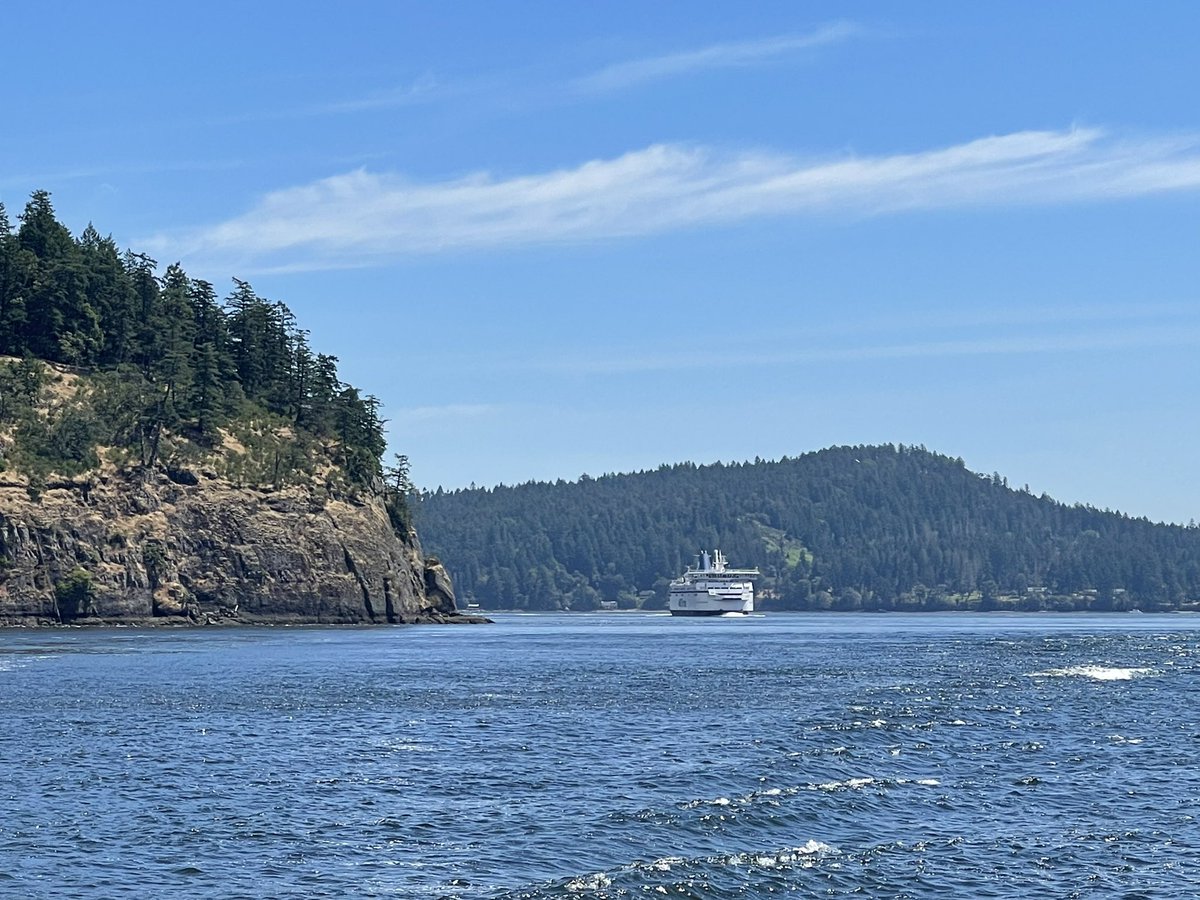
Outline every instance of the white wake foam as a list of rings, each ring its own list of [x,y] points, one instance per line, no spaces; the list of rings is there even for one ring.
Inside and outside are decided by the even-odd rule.
[[[1109,735],[1109,741],[1115,744],[1119,744],[1138,745],[1144,743],[1144,738],[1128,738],[1119,734]]]
[[[876,779],[872,777],[858,777],[847,779],[843,781],[821,783],[816,785],[817,789],[827,791],[833,791],[849,789],[859,789],[876,783]]]
[[[1096,681],[1126,681],[1153,674],[1153,670],[1149,668],[1101,666],[1097,665],[1080,665],[1068,667],[1052,669],[1031,673],[1031,677],[1080,677],[1089,678]]]
[[[813,866],[821,856],[838,852],[828,844],[810,839],[804,845],[779,852],[734,854],[726,858],[725,863],[731,866],[740,867],[751,866],[761,869],[771,869],[786,868],[798,865],[805,868]]]
[[[570,881],[564,886],[567,891],[573,893],[597,891],[611,886],[611,878],[603,873],[596,873],[576,878]]]
[[[743,852],[707,857],[686,858],[679,856],[667,856],[647,862],[637,861],[610,870],[572,877],[560,883],[565,891],[572,894],[607,896],[609,889],[623,884],[631,876],[640,883],[641,891],[662,894],[683,893],[683,886],[662,881],[668,873],[673,877],[686,877],[696,869],[711,870],[714,866],[742,869],[770,869],[811,868],[817,865],[826,857],[840,855],[840,851],[826,843],[811,839],[802,845],[778,850]],[[625,892],[618,889],[615,894],[626,896]]]

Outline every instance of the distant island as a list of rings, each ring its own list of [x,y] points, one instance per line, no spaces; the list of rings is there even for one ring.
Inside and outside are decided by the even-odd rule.
[[[1200,609],[1200,527],[1160,524],[1082,505],[1068,505],[1009,486],[1003,476],[971,473],[963,462],[916,446],[840,446],[776,461],[662,465],[658,470],[557,482],[428,492],[421,497],[416,517],[427,545],[449,563],[460,596],[486,609],[657,609],[665,606],[668,579],[683,572],[701,548],[719,548],[738,566],[758,566],[757,608],[768,610],[930,611],[954,610],[1155,611]]]
[[[407,459],[383,466],[385,441],[378,400],[339,379],[336,358],[315,351],[285,304],[259,297],[248,282],[238,281],[222,301],[213,286],[170,264],[160,275],[155,259],[119,247],[90,225],[77,239],[57,219],[47,192],[34,192],[15,229],[0,203],[0,625],[111,623],[390,623],[460,620],[448,574],[436,559],[424,557],[412,523]]]

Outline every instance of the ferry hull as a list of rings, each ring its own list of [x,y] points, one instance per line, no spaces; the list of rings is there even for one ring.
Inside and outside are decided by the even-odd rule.
[[[700,610],[678,609],[673,608],[669,610],[671,615],[676,616],[703,617],[741,617],[746,616],[748,612],[740,610]]]
[[[752,591],[748,590],[729,596],[717,596],[708,592],[686,591],[672,591],[669,598],[668,609],[672,615],[691,616],[745,615],[753,612],[754,607]]]

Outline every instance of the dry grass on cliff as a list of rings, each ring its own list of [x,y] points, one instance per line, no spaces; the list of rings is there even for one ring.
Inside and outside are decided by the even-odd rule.
[[[71,401],[80,389],[83,371],[55,363],[41,361],[48,374],[43,390],[49,403],[44,404],[43,412]],[[23,360],[19,357],[0,355],[0,364],[17,364]]]
[[[274,492],[293,486],[305,486],[328,498],[358,491],[336,461],[340,450],[331,440],[314,439],[299,431],[288,418],[259,410],[218,428],[212,441],[196,440],[193,435],[164,429],[153,434],[128,433],[138,424],[125,413],[124,401],[146,400],[144,396],[111,395],[112,384],[88,377],[86,371],[42,361],[45,376],[39,395],[23,424],[0,423],[0,490],[29,492],[31,499],[61,487],[81,486],[94,491],[103,483],[122,480],[127,470],[141,468],[152,446],[157,462],[174,481],[183,472],[181,484],[194,484],[194,477],[221,479],[232,488]],[[62,446],[53,430],[70,415],[78,419],[78,428],[66,430],[68,441],[82,428],[92,429],[87,461],[80,454],[56,456]],[[17,449],[17,435],[31,420],[45,424],[46,438],[32,444],[32,454]],[[22,362],[14,357],[0,357],[0,364]]]

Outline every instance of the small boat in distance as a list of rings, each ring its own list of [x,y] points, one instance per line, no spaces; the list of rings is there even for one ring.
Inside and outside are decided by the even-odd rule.
[[[700,551],[697,568],[689,567],[685,573],[670,583],[668,609],[672,615],[687,616],[744,615],[753,612],[754,606],[753,578],[759,575],[758,569],[731,569],[720,550],[714,550],[711,558],[707,551]]]

